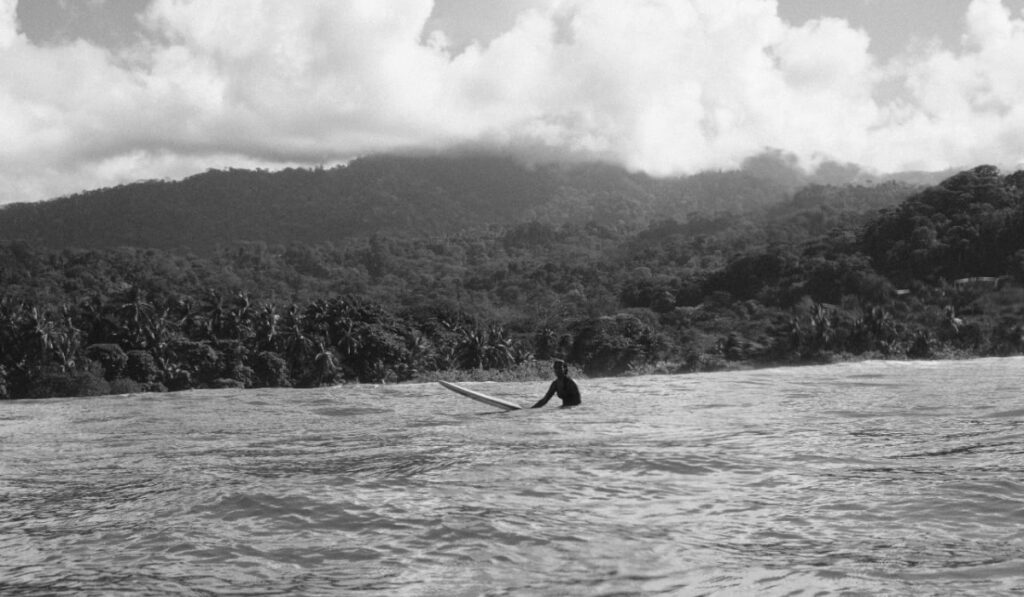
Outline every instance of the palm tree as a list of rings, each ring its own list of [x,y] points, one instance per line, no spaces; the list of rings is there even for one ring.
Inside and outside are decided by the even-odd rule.
[[[56,361],[62,372],[69,372],[75,370],[79,363],[82,347],[81,343],[82,335],[81,331],[74,326],[72,312],[69,306],[63,304],[60,308],[60,327],[52,339],[51,344],[52,357]]]
[[[533,362],[535,359],[533,351],[528,347],[518,343],[514,347],[512,354],[513,361],[516,365],[520,365]]]
[[[486,332],[478,327],[461,329],[461,338],[457,347],[457,354],[464,367],[471,368],[484,369],[485,363],[487,359],[489,346]]]
[[[331,345],[329,330],[330,330],[330,317],[331,311],[330,306],[326,301],[320,300],[316,300],[308,305],[304,311],[302,317],[303,327],[307,334],[324,341],[329,345]]]
[[[151,322],[155,313],[155,308],[145,297],[139,288],[132,286],[118,302],[116,309],[120,326],[120,334],[122,342],[126,344],[125,348],[143,348],[145,344],[145,329]]]
[[[346,318],[341,322],[338,322],[336,335],[338,338],[336,345],[344,356],[349,357],[357,353],[362,347],[363,343],[360,331],[353,320]]]
[[[41,361],[47,356],[53,345],[54,340],[59,332],[53,322],[48,319],[46,315],[33,306],[24,313],[23,330],[23,349],[27,354],[32,355]]]
[[[446,370],[454,367],[458,361],[459,357],[459,350],[456,344],[445,343],[437,348],[435,367],[441,370]]]
[[[281,324],[278,330],[276,345],[279,347],[278,352],[285,357],[291,370],[297,373],[307,368],[310,355],[316,345],[311,337],[304,332],[302,325],[302,318],[296,306],[292,305],[281,320]]]
[[[262,351],[267,350],[273,350],[278,336],[278,324],[281,318],[277,311],[277,307],[271,304],[264,304],[254,317],[253,326],[257,348]]]
[[[202,315],[202,319],[197,320],[202,324],[204,335],[210,340],[222,338],[224,330],[227,311],[223,297],[215,290],[209,288],[204,299],[204,303],[199,311]]]
[[[143,346],[155,359],[159,368],[164,371],[173,359],[171,347],[173,343],[181,338],[180,332],[176,327],[174,318],[170,315],[170,306],[165,306],[150,322],[143,331]]]
[[[185,297],[181,299],[172,299],[169,303],[168,308],[174,315],[173,322],[176,329],[187,338],[191,340],[198,340],[207,337],[208,325],[199,309],[195,304],[192,297]]]
[[[888,353],[895,349],[898,336],[897,326],[891,314],[881,306],[874,306],[865,313],[863,317],[854,323],[855,334],[862,337],[868,348],[880,350],[884,353]]]
[[[835,329],[833,323],[833,315],[825,306],[819,303],[815,303],[810,316],[810,329],[812,345],[815,350],[827,349],[831,345],[835,335]]]
[[[322,385],[325,383],[333,383],[337,368],[334,358],[329,349],[325,348],[324,344],[319,342],[317,354],[314,359],[314,367],[313,378],[315,381],[314,385]]]
[[[423,334],[415,330],[411,330],[405,337],[406,343],[407,357],[406,366],[408,370],[408,375],[413,377],[420,368],[425,366],[429,366],[429,362],[432,344]]]
[[[486,341],[486,359],[488,367],[502,369],[510,367],[514,361],[514,355],[516,352],[516,346],[514,340],[509,336],[504,328],[498,325],[493,325],[488,328],[485,335]]]
[[[555,330],[550,327],[545,326],[536,332],[534,338],[535,352],[537,358],[546,360],[555,355],[558,347],[558,336]]]
[[[246,340],[254,335],[253,323],[256,313],[247,294],[239,291],[232,304],[228,307],[224,316],[224,335],[229,339]]]

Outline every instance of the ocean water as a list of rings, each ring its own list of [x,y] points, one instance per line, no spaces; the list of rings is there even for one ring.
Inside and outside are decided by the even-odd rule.
[[[1024,595],[1024,358],[950,362],[878,362],[695,375],[580,380],[584,406],[501,413],[432,384],[347,386],[309,390],[212,391],[0,403],[0,595],[713,595]],[[474,383],[467,386],[527,404],[540,397],[546,383]]]

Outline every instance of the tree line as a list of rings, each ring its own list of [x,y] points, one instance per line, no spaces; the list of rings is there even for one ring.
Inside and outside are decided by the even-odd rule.
[[[1024,347],[1024,173],[1004,174],[982,165],[912,194],[905,185],[811,185],[797,190],[785,201],[755,212],[706,212],[683,218],[659,218],[644,225],[536,220],[457,234],[398,236],[381,234],[317,244],[229,243],[205,255],[163,249],[47,249],[22,241],[0,244],[0,396],[7,398],[86,395],[210,387],[302,387],[348,382],[406,381],[445,376],[532,374],[544,359],[565,358],[589,375],[703,371],[750,365],[820,362],[849,357],[914,358],[1020,353]]]
[[[781,156],[761,156],[739,171],[709,172],[670,178],[654,178],[606,164],[537,164],[530,166],[510,156],[467,153],[411,156],[385,155],[369,156],[333,168],[267,170],[211,170],[177,181],[151,180],[98,189],[43,202],[10,205],[0,208],[0,239],[24,240],[46,249],[132,247],[190,251],[209,257],[218,246],[251,240],[276,245],[299,244],[314,245],[380,234],[396,236],[435,236],[538,221],[560,224],[580,221],[612,226],[644,226],[655,220],[689,218],[690,214],[720,210],[743,214],[778,204],[806,182],[817,182]],[[892,183],[911,189],[913,184]]]

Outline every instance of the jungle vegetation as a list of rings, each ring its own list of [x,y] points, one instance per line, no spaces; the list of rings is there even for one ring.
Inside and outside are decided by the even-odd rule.
[[[404,178],[389,167],[367,176],[362,188],[393,189],[373,203],[361,192],[345,196],[342,207],[304,225],[293,211],[259,215],[268,238],[254,240],[257,228],[248,214],[232,227],[218,218],[200,226],[194,218],[205,198],[167,200],[171,183],[138,183],[128,205],[151,188],[163,209],[179,211],[196,229],[161,211],[162,233],[150,223],[133,228],[131,209],[110,198],[129,191],[1,209],[0,278],[0,398],[74,396],[211,387],[311,386],[340,383],[421,380],[443,375],[502,375],[558,355],[590,375],[707,371],[731,367],[814,363],[849,358],[923,358],[1020,354],[1024,347],[1024,175],[981,165],[928,187],[903,183],[825,184],[721,174],[697,180],[658,181],[595,165],[571,185],[566,171],[499,170],[456,188],[444,186],[461,177],[425,167]],[[237,194],[274,194],[260,185],[287,187],[276,176],[315,180],[332,172],[208,173],[225,184],[217,196],[230,198],[239,180],[252,183]],[[80,229],[63,240],[38,233],[31,210]],[[17,241],[12,222],[21,222],[29,232]],[[94,231],[105,216],[118,223]],[[415,209],[403,211],[415,192]],[[221,227],[220,242],[207,235]]]

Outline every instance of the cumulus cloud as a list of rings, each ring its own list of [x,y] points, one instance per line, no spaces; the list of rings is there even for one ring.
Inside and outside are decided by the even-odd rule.
[[[15,19],[17,4],[17,0],[0,0],[0,49],[8,48],[14,43],[17,38],[16,19]]]
[[[1012,16],[999,0],[973,0],[967,12],[967,28],[960,51],[942,49],[920,56],[906,58],[900,68],[912,101],[895,114],[887,127],[874,135],[878,142],[896,150],[885,160],[889,164],[900,164],[899,154],[908,162],[916,162],[922,167],[938,167],[982,161],[1024,166],[1024,110],[1019,101],[1024,91],[1024,18]]]
[[[446,31],[431,29],[431,0],[274,1],[270,0],[153,0],[140,19],[145,36],[136,44],[114,50],[83,42],[37,46],[18,31],[15,0],[0,0],[0,166],[1,202],[36,199],[143,178],[174,178],[215,166],[272,167],[342,161],[368,152],[480,145],[580,159],[604,159],[657,175],[733,167],[769,148],[791,153],[808,168],[828,159],[879,170],[932,169],[988,163],[1015,165],[1024,153],[1024,25],[1024,17],[1012,15],[999,0],[973,0],[966,11],[967,29],[962,46],[918,48],[883,64],[870,53],[868,34],[839,19],[819,19],[796,27],[782,20],[772,0],[536,0],[528,3],[510,26],[493,38],[453,46]],[[900,91],[883,99],[881,87]]]

